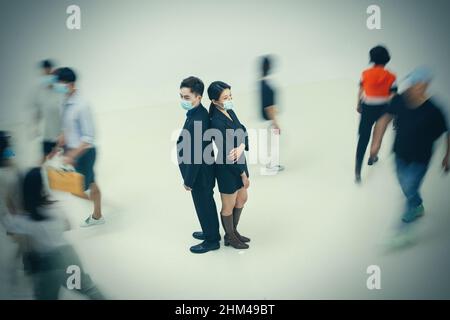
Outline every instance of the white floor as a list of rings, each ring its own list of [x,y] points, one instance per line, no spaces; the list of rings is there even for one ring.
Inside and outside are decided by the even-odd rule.
[[[450,177],[442,177],[439,165],[444,151],[441,140],[422,189],[427,213],[415,226],[410,235],[415,243],[401,250],[389,251],[385,244],[392,236],[401,214],[403,198],[395,177],[391,152],[392,130],[387,133],[379,164],[372,168],[364,168],[362,186],[356,186],[353,181],[353,165],[358,117],[355,111],[354,83],[331,81],[283,89],[282,140],[282,161],[287,170],[276,176],[260,176],[258,164],[250,167],[251,183],[248,202],[243,212],[240,232],[252,238],[250,250],[240,251],[228,247],[203,255],[192,255],[188,247],[198,242],[190,236],[199,226],[190,196],[183,188],[178,169],[170,160],[174,142],[170,140],[172,132],[183,123],[184,113],[177,104],[97,114],[99,138],[98,180],[103,191],[106,225],[90,229],[80,229],[78,225],[92,210],[92,204],[65,195],[59,198],[65,201],[74,229],[67,233],[92,277],[111,299],[371,299],[450,298],[448,275],[450,268],[450,200],[449,195]],[[20,274],[13,280],[9,268],[13,246],[0,231],[0,298],[30,298],[29,281]],[[261,127],[253,95],[240,95],[235,92],[236,112],[248,128]],[[26,129],[14,127],[18,142],[17,154],[22,166],[30,166],[37,158],[37,144],[26,144]],[[368,290],[366,268],[377,264],[381,269],[381,290]],[[62,298],[71,299],[80,297],[65,291]]]

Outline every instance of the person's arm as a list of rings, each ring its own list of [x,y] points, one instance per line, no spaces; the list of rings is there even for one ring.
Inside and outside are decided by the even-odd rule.
[[[74,164],[78,158],[82,156],[87,150],[93,146],[95,131],[94,123],[91,111],[89,106],[84,106],[81,110],[77,121],[79,121],[81,133],[81,140],[82,142],[79,147],[70,151],[65,154],[67,163]]]
[[[358,113],[361,113],[362,112],[361,101],[361,100],[363,96],[363,89],[361,85],[358,92],[357,101],[357,107],[356,109]]]
[[[383,137],[387,127],[389,123],[393,118],[392,114],[388,113],[385,113],[376,123],[373,134],[371,148],[370,153],[370,157],[373,158],[377,156],[380,149]]]
[[[80,146],[78,148],[70,150],[65,154],[66,160],[67,163],[74,164],[78,158],[82,156],[85,152],[88,149],[93,146],[91,144],[84,142],[82,142]]]
[[[442,166],[444,170],[444,172],[448,173],[450,169],[449,165],[450,155],[450,132],[447,132],[446,147],[446,152],[444,158],[442,162]]]
[[[186,167],[184,177],[184,186],[187,191],[191,191],[192,190],[201,167],[203,163],[203,152],[206,144],[203,140],[204,131],[205,132],[209,125],[209,119],[204,119],[200,120],[196,120],[192,121],[192,125],[190,125],[187,129],[191,138],[191,147],[190,145],[191,153],[191,163]],[[195,126],[199,125],[201,123],[201,135],[198,137],[195,135]],[[198,145],[201,145],[201,153],[200,158],[195,156],[195,152],[198,151]],[[200,160],[200,163],[195,163],[196,160]],[[193,139],[197,137],[197,142]]]

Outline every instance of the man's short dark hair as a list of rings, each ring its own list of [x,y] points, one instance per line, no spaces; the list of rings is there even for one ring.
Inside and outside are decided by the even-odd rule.
[[[56,75],[58,81],[64,82],[67,83],[71,83],[75,82],[77,78],[75,73],[72,69],[65,67],[64,68],[60,68],[55,71],[55,75]]]
[[[180,89],[183,88],[188,88],[190,89],[192,93],[202,96],[203,96],[204,88],[204,83],[199,78],[192,76],[185,79],[181,82]]]
[[[42,61],[41,60],[40,67],[43,69],[50,69],[54,67],[54,64],[52,60],[47,59]]]
[[[383,46],[377,46],[373,48],[372,48],[369,53],[370,57],[370,62],[371,62],[377,65],[385,65],[389,62],[391,58],[389,53],[387,49]]]

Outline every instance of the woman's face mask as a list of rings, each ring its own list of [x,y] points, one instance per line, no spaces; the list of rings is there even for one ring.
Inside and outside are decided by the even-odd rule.
[[[234,106],[232,100],[228,100],[224,102],[223,105],[223,106],[225,110],[229,110],[233,109]]]
[[[230,110],[234,108],[234,106],[232,100],[227,100],[222,103],[216,102],[215,104],[222,109],[226,110]]]

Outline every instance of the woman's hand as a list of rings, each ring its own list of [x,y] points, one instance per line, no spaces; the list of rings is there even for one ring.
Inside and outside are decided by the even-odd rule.
[[[241,175],[242,181],[245,189],[248,189],[250,185],[250,182],[245,172],[244,171]]]
[[[362,113],[362,108],[360,104],[358,104],[356,109],[358,113],[362,114],[360,113]]]
[[[192,188],[189,187],[183,184],[184,187],[186,191],[192,191]]]
[[[228,159],[234,162],[238,160],[244,151],[245,149],[245,145],[244,143],[240,143],[242,144],[238,147],[231,150],[228,156]]]

